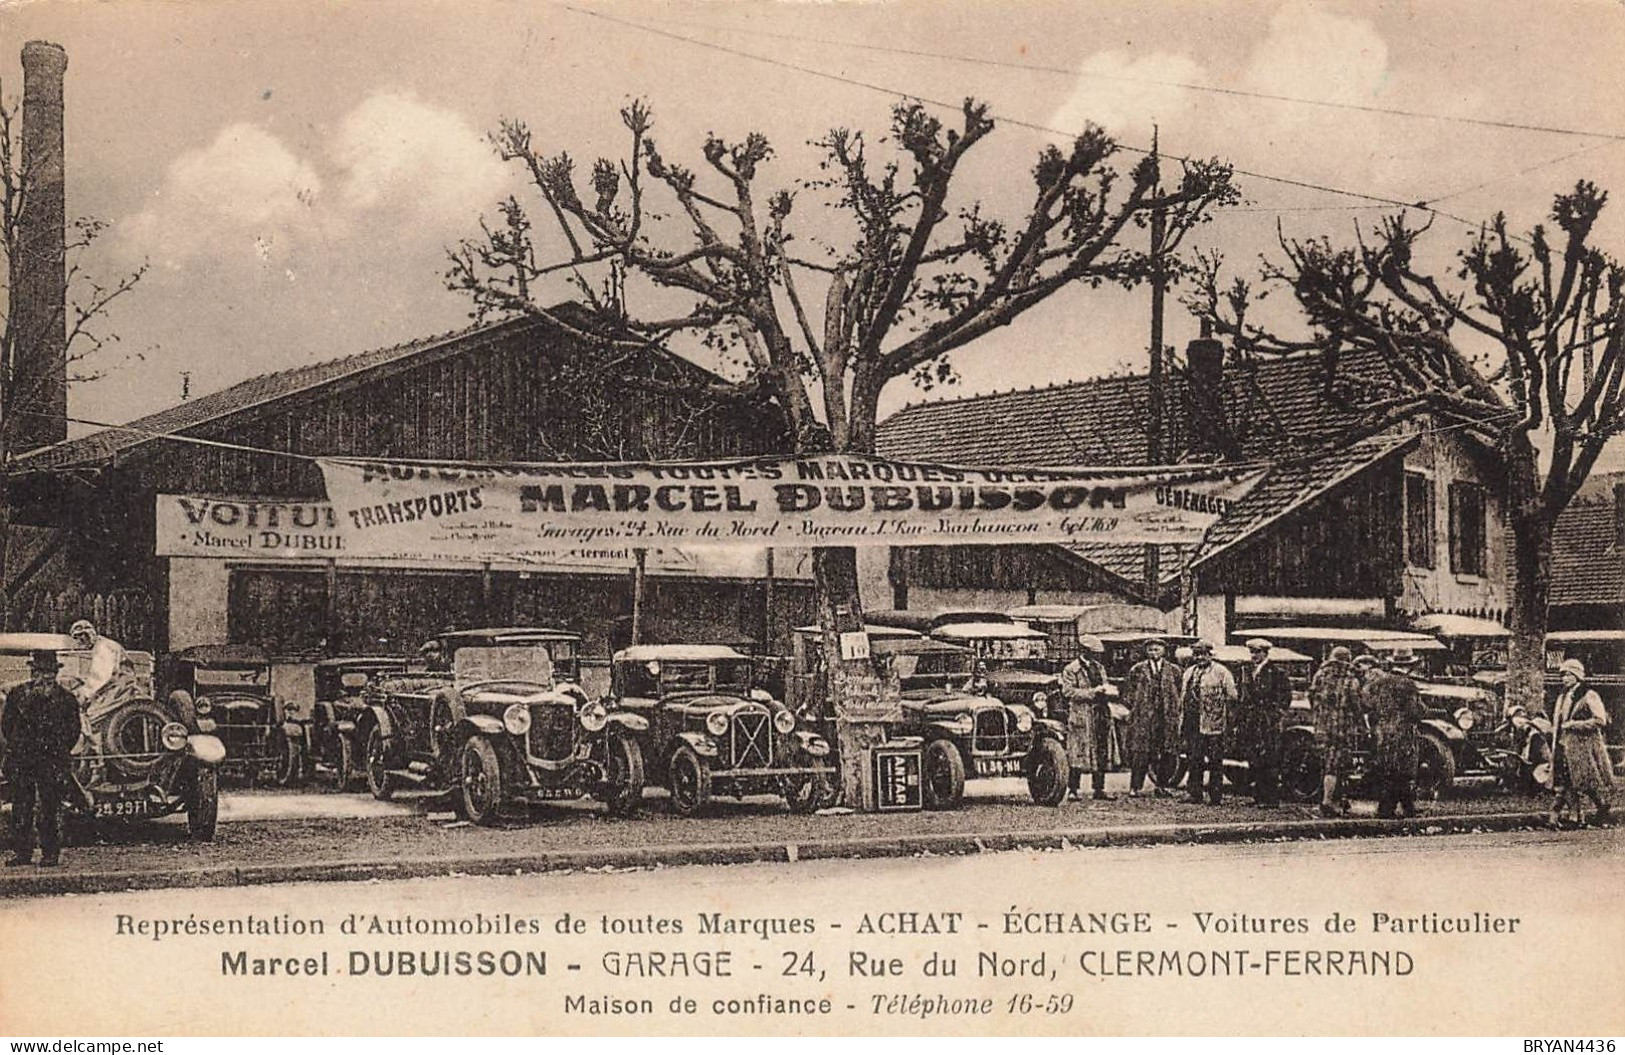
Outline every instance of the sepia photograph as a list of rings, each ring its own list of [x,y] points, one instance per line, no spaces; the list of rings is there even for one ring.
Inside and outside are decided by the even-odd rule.
[[[1612,810],[1625,774],[1625,200],[1625,0],[1007,0],[617,0],[315,1],[0,0],[0,788],[7,841],[0,891],[0,1030],[15,1052],[163,1052],[164,1037],[663,1036],[1507,1037],[1524,1052],[1610,1052],[1625,1029],[1625,841]]]

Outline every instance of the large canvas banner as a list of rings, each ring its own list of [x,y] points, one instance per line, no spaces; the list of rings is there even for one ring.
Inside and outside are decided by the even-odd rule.
[[[702,463],[482,464],[335,459],[320,462],[347,551],[353,555],[413,558],[517,556],[564,547],[635,546],[851,546],[1094,541],[1194,543],[1254,487],[1262,470],[1209,466],[1130,469],[1068,468],[973,468],[887,461],[844,454]]]

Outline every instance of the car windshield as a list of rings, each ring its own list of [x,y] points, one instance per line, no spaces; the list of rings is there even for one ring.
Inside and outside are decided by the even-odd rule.
[[[453,658],[454,683],[460,686],[481,682],[498,681],[528,682],[551,686],[555,676],[555,668],[548,647],[542,644],[530,644],[490,647],[466,647],[458,649]]]
[[[660,690],[662,695],[689,692],[711,692],[745,695],[752,688],[752,666],[749,660],[711,662],[665,661],[660,664]]]
[[[1002,666],[1022,666],[1024,661],[1045,659],[1048,654],[1048,640],[1043,638],[1000,638],[970,638],[962,643],[971,648],[977,657],[987,663],[989,667],[995,669]]]
[[[243,669],[219,669],[199,668],[194,671],[194,684],[199,688],[221,689],[236,688],[262,688],[269,686],[270,674],[267,668]]]

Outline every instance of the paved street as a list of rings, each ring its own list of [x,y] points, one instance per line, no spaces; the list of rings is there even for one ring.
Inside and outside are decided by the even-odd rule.
[[[1625,884],[1625,833],[1606,830],[1230,846],[1188,846],[656,870],[145,892],[0,903],[0,928],[33,971],[27,983],[0,988],[0,1017],[22,1034],[181,1032],[226,1028],[243,1034],[332,1028],[350,1032],[796,1031],[795,1021],[714,1012],[712,998],[830,996],[833,1010],[807,1028],[895,1032],[1212,1032],[1235,1028],[1261,1033],[1427,1032],[1565,1036],[1619,1034],[1625,1027],[1618,994],[1625,983],[1625,916],[1597,894]],[[380,977],[372,955],[381,951],[511,947],[548,952],[545,977]],[[137,920],[179,917],[324,920],[324,937],[119,936],[119,914]],[[332,954],[329,976],[254,979],[255,1000],[242,1000],[247,982],[223,975],[221,952],[242,949],[251,956]],[[1404,978],[1294,973],[1294,950],[1342,949],[1409,957]],[[995,1015],[940,1019],[876,1014],[874,998],[898,994],[973,995],[994,996]],[[730,949],[729,977],[647,978],[628,967],[630,954],[712,952]],[[698,934],[698,915],[711,911],[733,918],[810,920],[801,933],[720,937]],[[425,937],[430,920],[536,920],[536,936]],[[606,1018],[566,1011],[569,995],[653,998],[653,1013]],[[897,929],[898,911],[932,912],[943,927],[957,911],[956,934],[864,934],[864,913],[880,930]],[[1029,911],[1124,923],[1096,933],[1049,935]],[[1194,976],[1222,952],[1275,964],[1269,975]],[[1043,977],[976,978],[980,952],[1006,965],[1045,957]],[[1005,1018],[1011,998],[1071,996],[1070,1011]],[[412,936],[339,933],[350,913],[375,914]],[[1173,952],[1187,973],[1128,977],[1111,965],[1170,962],[1161,953]],[[928,977],[922,967],[932,953],[959,961],[956,978]],[[101,990],[109,982],[144,994],[109,1012]],[[560,937],[557,919],[564,910],[585,922],[582,936]],[[699,998],[694,1016],[667,1014],[673,996]],[[106,955],[59,960],[51,948],[104,949]],[[1273,921],[1304,920],[1306,933],[1267,933]],[[1324,920],[1334,912],[1352,921],[1351,930],[1329,936]],[[895,973],[875,979],[863,965],[899,958]],[[1023,934],[1006,934],[1005,911],[1021,913]],[[1153,961],[1119,957],[1124,949],[1157,951]],[[38,1004],[25,998],[35,985],[54,996]],[[1133,933],[1137,912],[1147,921],[1147,933]],[[1582,985],[1567,972],[1585,962]],[[682,935],[656,921],[678,919]]]

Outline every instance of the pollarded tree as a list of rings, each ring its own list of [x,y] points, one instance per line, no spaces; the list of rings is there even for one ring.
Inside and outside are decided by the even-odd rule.
[[[1130,287],[1151,275],[1151,254],[1130,246],[1124,236],[1159,210],[1167,221],[1162,251],[1173,254],[1188,233],[1237,196],[1230,167],[1215,161],[1185,162],[1173,188],[1161,187],[1156,156],[1146,156],[1121,175],[1112,163],[1120,148],[1109,135],[1091,125],[1066,148],[1044,147],[1030,170],[1027,212],[1012,224],[985,214],[981,203],[953,193],[966,159],[995,129],[987,105],[968,99],[950,128],[917,101],[895,105],[888,135],[872,145],[862,132],[838,127],[819,140],[820,170],[774,188],[767,176],[774,149],[759,132],[734,142],[710,135],[700,148],[703,165],[693,169],[673,161],[657,146],[651,109],[636,101],[619,114],[630,141],[623,159],[598,159],[584,179],[569,154],[544,152],[525,123],[508,120],[494,138],[500,154],[526,171],[552,236],[538,239],[529,209],[514,198],[501,204],[501,221],[452,249],[447,284],[473,298],[476,317],[530,312],[552,318],[542,300],[553,276],[567,277],[613,338],[633,345],[688,334],[738,358],[741,388],[769,397],[780,410],[795,453],[874,453],[879,397],[889,383],[909,376],[926,385],[953,377],[947,357],[1065,290],[1107,284]],[[851,549],[818,549],[814,562],[830,670],[840,669],[836,632],[861,627],[855,554]],[[620,281],[606,297],[595,268],[614,268],[654,310],[631,313]],[[808,226],[797,208],[808,197],[829,208]]]
[[[1572,500],[1607,445],[1625,432],[1625,267],[1595,246],[1592,233],[1608,195],[1584,180],[1556,197],[1550,215],[1555,231],[1536,225],[1526,238],[1513,235],[1500,214],[1459,252],[1454,273],[1442,278],[1417,263],[1417,247],[1429,225],[1413,225],[1402,215],[1387,218],[1353,246],[1335,246],[1329,239],[1281,240],[1284,262],[1265,264],[1263,280],[1290,292],[1310,334],[1300,339],[1285,337],[1248,317],[1256,291],[1243,279],[1221,287],[1218,257],[1207,259],[1188,303],[1244,350],[1277,355],[1314,348],[1326,352],[1336,394],[1364,411],[1361,429],[1375,431],[1424,409],[1445,423],[1473,430],[1499,449],[1506,471],[1504,494],[1512,538],[1508,588],[1510,617],[1509,698],[1541,705],[1553,537],[1558,517]],[[1352,377],[1339,353],[1353,348],[1376,354],[1392,374],[1391,379]]]

